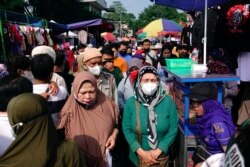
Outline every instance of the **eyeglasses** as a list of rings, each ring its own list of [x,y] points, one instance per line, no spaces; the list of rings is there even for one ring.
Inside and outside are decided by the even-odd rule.
[[[190,103],[190,107],[193,108],[199,107],[202,103],[201,101],[195,101],[191,100]]]

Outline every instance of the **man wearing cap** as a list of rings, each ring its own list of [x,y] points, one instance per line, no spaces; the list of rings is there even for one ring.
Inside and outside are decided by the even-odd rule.
[[[202,82],[193,86],[189,95],[190,101],[190,108],[194,111],[196,115],[197,131],[199,135],[201,140],[205,146],[205,148],[211,155],[219,153],[222,153],[226,151],[226,147],[228,143],[230,138],[235,132],[235,127],[232,120],[230,113],[224,109],[223,104],[217,100],[217,87],[213,83],[207,82]]]
[[[113,101],[117,104],[118,104],[117,86],[116,85],[115,78],[110,74],[102,71],[102,55],[100,51],[98,49],[94,48],[86,48],[84,53],[76,60],[80,61],[78,63],[79,67],[78,68],[78,72],[84,71],[88,71],[92,73],[97,78],[98,88],[99,89],[107,96]]]
[[[33,49],[31,54],[32,58],[36,56],[37,55],[43,54],[47,54],[52,58],[54,63],[55,63],[56,59],[56,54],[54,50],[52,50],[54,49],[48,46],[42,45],[43,46],[38,46]],[[59,86],[63,86],[67,91],[67,88],[65,80],[59,75],[54,72],[53,73],[51,80],[52,81],[53,81]]]

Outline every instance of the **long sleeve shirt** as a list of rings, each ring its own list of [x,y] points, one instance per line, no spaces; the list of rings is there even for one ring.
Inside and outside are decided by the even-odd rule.
[[[123,128],[123,132],[128,143],[130,148],[129,156],[131,161],[136,165],[138,164],[138,157],[136,151],[140,148],[147,151],[151,149],[148,143],[147,123],[149,110],[141,104],[139,108],[140,110],[140,117],[141,139],[141,144],[138,142],[136,130],[136,113],[135,98],[131,96],[128,100],[125,106],[125,111],[124,111],[122,124]],[[166,154],[170,146],[174,140],[176,136],[178,127],[178,118],[175,104],[170,96],[166,95],[163,100],[156,105],[154,111],[157,116],[156,132],[157,131],[158,144],[157,148],[161,150]]]

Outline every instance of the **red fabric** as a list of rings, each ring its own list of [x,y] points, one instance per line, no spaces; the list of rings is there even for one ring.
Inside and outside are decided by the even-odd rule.
[[[140,56],[143,52],[144,54],[144,50],[136,50],[135,54],[140,54]]]
[[[136,71],[132,71],[130,74],[130,78],[132,83],[134,83],[138,75],[139,70],[134,70]]]
[[[73,64],[75,60],[74,53],[72,50],[68,50],[66,53],[67,55],[67,59],[69,63],[69,67],[71,71],[73,68]]]

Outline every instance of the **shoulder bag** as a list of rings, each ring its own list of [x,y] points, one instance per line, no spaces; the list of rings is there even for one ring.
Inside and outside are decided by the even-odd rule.
[[[204,161],[212,155],[212,154],[207,151],[203,145],[197,145],[192,157],[192,159],[195,165],[196,164],[197,164]]]
[[[141,146],[141,141],[142,141],[141,137],[140,116],[140,106],[139,101],[138,103],[135,99],[136,113],[136,132],[138,141]],[[150,167],[167,167],[168,165],[169,160],[169,156],[162,154],[158,157],[158,160],[157,158],[158,163],[154,165],[150,165]],[[144,163],[141,158],[140,156],[139,159],[138,167],[149,167],[149,165]]]

